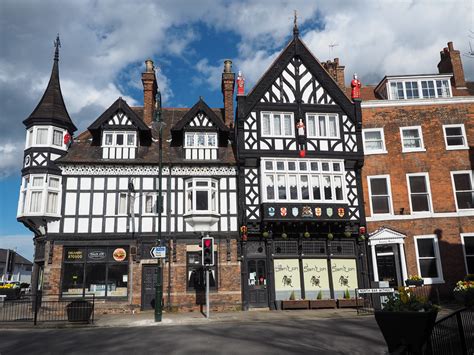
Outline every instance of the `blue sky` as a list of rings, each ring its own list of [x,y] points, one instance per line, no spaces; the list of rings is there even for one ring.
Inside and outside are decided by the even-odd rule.
[[[342,64],[346,66],[346,83],[355,71],[364,84],[375,84],[386,74],[435,73],[440,51],[450,40],[463,54],[469,50],[469,32],[474,30],[474,0],[449,1],[445,0],[404,0],[385,2],[370,0],[287,1],[281,0],[256,1],[182,0],[128,0],[100,1],[6,0],[0,3],[0,168],[0,247],[16,248],[26,257],[32,259],[32,234],[15,220],[25,133],[22,122],[32,111],[41,97],[49,78],[54,50],[52,44],[57,32],[61,35],[60,74],[63,94],[69,113],[81,132],[121,95],[130,105],[142,105],[142,89],[140,77],[145,59],[152,58],[159,69],[158,78],[165,107],[191,107],[201,95],[211,107],[221,107],[220,79],[224,59],[233,59],[235,73],[241,69],[246,79],[247,92],[259,78],[290,39],[292,34],[293,10],[297,9],[301,37],[320,61],[339,57]],[[474,59],[463,57],[467,79],[474,80]],[[336,44],[331,51],[329,44]]]

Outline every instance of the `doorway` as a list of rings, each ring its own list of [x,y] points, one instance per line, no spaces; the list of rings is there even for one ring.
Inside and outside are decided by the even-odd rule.
[[[379,281],[389,281],[389,287],[397,287],[402,285],[402,278],[400,264],[400,258],[397,244],[388,244],[384,245],[375,245],[376,263],[377,263],[378,277]]]
[[[251,259],[247,261],[248,275],[249,304],[249,307],[253,308],[257,308],[268,307],[268,296],[267,273],[267,264],[266,259]]]
[[[142,270],[142,277],[141,300],[141,310],[148,310],[154,308],[156,290],[157,278],[157,267],[155,263],[150,265],[143,265]]]

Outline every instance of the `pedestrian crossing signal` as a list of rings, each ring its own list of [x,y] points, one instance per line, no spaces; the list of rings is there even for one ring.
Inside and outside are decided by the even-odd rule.
[[[205,266],[214,266],[214,238],[212,237],[204,237],[202,240],[202,265]]]

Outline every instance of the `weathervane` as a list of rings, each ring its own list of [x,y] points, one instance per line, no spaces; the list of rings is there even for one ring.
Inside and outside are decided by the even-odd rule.
[[[295,37],[297,37],[299,33],[298,27],[297,24],[297,10],[294,10],[294,24],[293,33]]]
[[[59,34],[58,32],[56,40],[54,41],[55,51],[55,60],[58,60],[59,58],[59,49],[61,46],[60,37],[59,39]]]

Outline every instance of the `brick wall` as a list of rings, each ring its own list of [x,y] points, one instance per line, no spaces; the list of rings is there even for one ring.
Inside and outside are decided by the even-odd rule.
[[[472,151],[474,144],[474,104],[462,104],[458,103],[448,105],[435,105],[371,108],[363,108],[363,128],[384,128],[384,134],[387,154],[366,155],[363,171],[363,185],[366,216],[370,217],[370,205],[367,176],[389,174],[390,178],[393,209],[396,216],[390,220],[384,220],[368,222],[368,232],[370,233],[383,226],[396,230],[406,235],[405,244],[406,261],[408,274],[419,274],[417,266],[413,235],[427,235],[439,233],[439,246],[445,285],[439,285],[441,293],[447,296],[453,288],[455,282],[466,274],[460,234],[474,232],[474,217],[457,215],[450,171],[472,170]],[[434,213],[451,213],[452,217],[436,218],[423,218],[413,219],[410,215],[410,207],[406,173],[428,172]],[[459,124],[464,123],[470,150],[446,150],[442,125],[447,124]],[[402,153],[400,126],[422,126],[423,140],[426,152],[418,152]],[[403,207],[405,215],[399,215]]]

